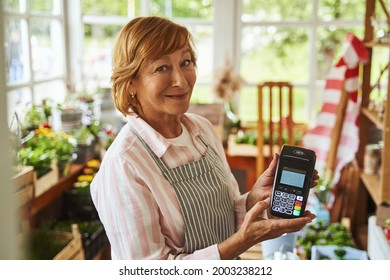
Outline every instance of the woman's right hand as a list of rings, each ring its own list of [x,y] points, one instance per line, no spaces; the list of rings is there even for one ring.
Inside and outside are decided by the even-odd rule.
[[[221,259],[234,259],[254,245],[265,240],[276,238],[286,233],[299,231],[307,224],[311,222],[316,216],[309,211],[305,211],[303,217],[291,219],[269,219],[261,218],[262,214],[269,206],[269,198],[258,202],[248,211],[240,228],[236,233],[218,245],[218,248],[220,253]]]

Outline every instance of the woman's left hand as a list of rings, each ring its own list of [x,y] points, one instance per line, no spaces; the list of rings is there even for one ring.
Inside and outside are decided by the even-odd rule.
[[[279,154],[275,153],[274,157],[269,166],[257,180],[247,198],[246,207],[247,211],[253,207],[258,201],[262,201],[271,196],[274,179],[275,174],[279,157]],[[316,168],[314,171],[311,188],[317,185],[317,181],[319,178]]]

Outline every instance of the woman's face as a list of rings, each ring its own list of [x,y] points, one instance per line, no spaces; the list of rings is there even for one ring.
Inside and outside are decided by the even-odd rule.
[[[185,113],[188,109],[192,92],[196,79],[196,73],[194,65],[191,59],[191,56],[188,45],[176,51],[152,61],[146,61],[140,71],[138,76],[133,82],[137,96],[142,108],[140,111],[141,116],[147,120],[151,118],[155,119],[160,118],[162,119],[168,116],[179,116]]]

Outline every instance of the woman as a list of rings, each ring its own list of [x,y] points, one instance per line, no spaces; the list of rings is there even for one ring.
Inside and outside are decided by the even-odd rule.
[[[113,259],[234,259],[253,245],[264,240],[277,237],[285,233],[299,230],[313,219],[314,215],[308,212],[304,217],[291,220],[267,219],[266,210],[269,205],[269,198],[277,161],[277,154],[269,167],[259,179],[250,193],[240,195],[237,183],[228,166],[221,143],[212,126],[206,119],[196,115],[186,114],[196,79],[196,59],[192,37],[186,28],[163,18],[155,17],[140,17],[132,20],[122,29],[116,42],[113,53],[112,93],[116,106],[128,119],[128,123],[124,126],[107,152],[100,168],[91,185],[92,197],[110,242]]]

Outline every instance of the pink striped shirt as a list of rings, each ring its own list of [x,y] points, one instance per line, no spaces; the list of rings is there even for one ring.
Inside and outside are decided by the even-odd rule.
[[[91,185],[91,192],[93,200],[105,229],[110,242],[112,259],[207,259],[220,260],[220,255],[216,244],[189,254],[180,253],[184,247],[184,222],[174,190],[163,176],[160,170],[127,123],[122,129],[105,155],[100,168]],[[204,155],[206,148],[199,137],[200,133],[207,143],[217,151],[230,175],[230,185],[236,213],[236,229],[241,224],[246,212],[245,206],[247,194],[240,195],[237,183],[228,165],[221,142],[210,122],[201,116],[190,114],[185,114],[182,119],[183,124],[187,127],[195,146],[200,153]],[[179,166],[193,161],[194,157],[187,147],[173,144],[152,128],[142,119],[129,115],[128,120],[150,147],[154,153],[170,166]]]

